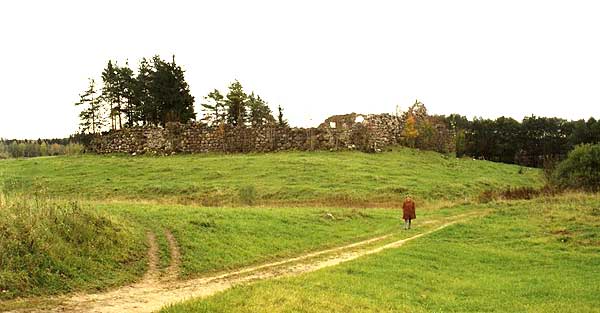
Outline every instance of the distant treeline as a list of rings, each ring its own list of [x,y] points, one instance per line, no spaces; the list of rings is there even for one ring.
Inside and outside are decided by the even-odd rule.
[[[470,121],[467,117],[456,114],[446,115],[429,115],[424,105],[417,100],[410,108],[399,116],[403,126],[401,145],[427,150],[434,150],[442,153],[455,152],[458,157],[466,156],[498,162],[519,164],[524,166],[543,167],[561,160],[575,147],[582,144],[591,144],[600,143],[600,122],[592,117],[587,120],[568,121],[564,119],[532,116],[526,117],[520,122],[512,118],[502,117],[494,119],[475,118]]]
[[[495,119],[489,119],[477,118],[470,120],[463,116],[454,114],[444,118],[447,124],[455,133],[456,154],[460,157],[464,155],[499,162],[521,164],[519,165],[540,167],[544,166],[544,162],[554,162],[565,158],[568,152],[579,144],[594,143],[600,143],[600,122],[593,118],[586,120],[569,121],[564,119],[532,116],[526,117],[520,122],[512,118],[502,117]]]
[[[14,140],[0,139],[0,159],[45,156],[68,155],[81,154],[84,149],[83,145],[79,144],[77,137],[70,137],[72,138],[52,139],[24,140]]]

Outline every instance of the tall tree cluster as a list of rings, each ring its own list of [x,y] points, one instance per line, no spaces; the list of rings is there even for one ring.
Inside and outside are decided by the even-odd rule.
[[[83,107],[80,116],[80,127],[82,132],[89,133],[97,133],[107,126],[112,130],[139,125],[164,125],[169,122],[186,122],[195,119],[194,104],[194,98],[191,94],[189,86],[184,77],[184,70],[175,61],[175,57],[169,62],[162,59],[158,55],[148,59],[144,58],[139,63],[137,76],[127,63],[121,67],[117,62],[109,61],[101,74],[102,88],[97,87],[95,81],[91,79],[88,87],[80,96],[80,101],[75,104]]]
[[[195,100],[185,79],[184,70],[175,61],[175,57],[170,61],[165,61],[158,56],[140,59],[137,71],[132,70],[127,61],[123,66],[110,59],[101,73],[101,85],[91,78],[85,91],[80,94],[80,99],[75,105],[82,107],[80,115],[80,133],[95,134],[107,129],[112,130],[145,125],[163,126],[170,122],[185,123],[196,119],[194,104]],[[266,102],[259,94],[245,92],[240,82],[236,80],[229,87],[225,94],[215,89],[208,94],[201,106],[203,115],[200,121],[212,126],[224,125],[257,127],[264,125],[278,125],[287,127],[287,122],[283,116],[283,109],[279,106],[279,115],[277,120]]]
[[[205,103],[202,104],[203,117],[203,121],[212,126],[220,125],[257,127],[265,125],[274,125],[287,126],[287,122],[283,117],[283,111],[279,106],[279,118],[276,120],[266,101],[253,92],[246,94],[240,82],[236,80],[228,86],[228,91],[226,95],[221,94],[219,90],[215,89],[208,94],[205,98]]]

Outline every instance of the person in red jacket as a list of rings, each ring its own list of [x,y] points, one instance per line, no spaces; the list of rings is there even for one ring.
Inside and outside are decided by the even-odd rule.
[[[414,200],[409,196],[407,196],[404,201],[403,204],[403,218],[405,222],[405,226],[404,229],[406,230],[410,229],[412,219],[416,219],[415,204]]]

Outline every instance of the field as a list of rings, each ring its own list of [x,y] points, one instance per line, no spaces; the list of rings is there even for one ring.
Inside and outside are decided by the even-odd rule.
[[[432,196],[433,191],[454,190],[447,198],[476,197],[479,191],[507,185],[539,185],[539,172],[530,168],[519,174],[519,167],[467,159],[448,158],[435,153],[400,149],[394,152],[379,154],[318,152],[313,154],[295,152],[258,155],[191,155],[164,157],[99,156],[93,155],[4,160],[0,164],[5,201],[3,229],[1,298],[101,289],[133,281],[145,271],[146,232],[155,234],[159,246],[160,268],[164,270],[170,263],[170,248],[165,234],[167,230],[176,237],[181,254],[180,277],[187,278],[258,263],[388,233],[398,227],[398,212],[385,208],[396,205],[406,193],[411,193],[418,199],[428,199],[426,206],[436,207],[440,201]],[[347,209],[345,205],[363,206],[379,202],[390,204],[381,208]],[[223,198],[224,207],[205,207],[206,200]],[[76,250],[83,244],[119,252],[114,255],[102,253],[104,249]],[[245,186],[255,187],[255,194],[244,195]],[[485,178],[476,178],[476,171],[489,173]],[[422,210],[425,216],[436,212]],[[280,205],[266,205],[271,202],[284,203]],[[65,250],[74,254],[60,255]]]
[[[454,225],[410,243],[401,249],[393,249],[344,264],[297,277],[273,280],[235,288],[204,300],[196,300],[161,310],[166,313],[201,312],[482,312],[600,312],[600,199],[595,196],[570,195],[559,198],[494,204],[487,207],[493,210],[485,217]]]
[[[0,161],[0,217],[0,310],[66,306],[63,311],[69,312],[69,298],[52,296],[75,292],[104,293],[104,299],[80,300],[84,305],[111,305],[117,307],[107,290],[133,298],[155,293],[156,308],[191,295],[214,294],[188,290],[187,281],[210,285],[215,276],[235,288],[214,296],[164,309],[168,312],[271,311],[292,312],[353,311],[437,311],[526,310],[536,303],[552,309],[569,306],[583,312],[597,304],[592,286],[598,285],[598,198],[591,195],[575,195],[524,201],[477,203],[481,192],[512,187],[539,187],[543,184],[539,170],[470,159],[461,159],[430,152],[398,148],[391,152],[368,154],[357,152],[294,152],[240,155],[187,155],[164,157],[113,155],[105,156],[89,155],[10,160]],[[259,270],[261,277],[274,277],[313,265],[346,252],[360,253],[404,239],[412,240],[400,249],[390,249],[309,273],[247,285],[242,283]],[[398,205],[407,193],[418,201],[418,217],[413,231],[401,231]],[[134,288],[114,289],[134,283]],[[558,287],[571,286],[572,293]],[[416,234],[426,235],[412,241]],[[492,296],[492,303],[482,301]],[[168,285],[171,293],[163,292]]]
[[[539,171],[516,166],[469,159],[458,159],[432,152],[399,148],[395,151],[378,154],[368,154],[357,152],[295,152],[241,155],[185,155],[168,157],[122,156],[99,156],[91,155],[11,160],[1,161],[0,170],[8,188],[31,190],[42,184],[47,189],[48,194],[54,197],[104,200],[108,199],[153,201],[210,206],[234,206],[250,204],[264,204],[274,206],[298,205],[353,206],[394,206],[408,193],[422,200],[459,199],[475,197],[484,190],[502,188],[506,186],[537,186],[541,184]]]

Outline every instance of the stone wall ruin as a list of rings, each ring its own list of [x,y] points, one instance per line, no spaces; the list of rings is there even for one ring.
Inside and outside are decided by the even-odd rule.
[[[95,136],[88,148],[97,153],[160,154],[222,152],[228,153],[265,152],[292,150],[347,150],[355,149],[367,152],[380,151],[388,146],[397,144],[401,141],[402,121],[397,117],[389,114],[367,115],[352,113],[352,114],[332,116],[317,128],[295,128],[275,126],[247,127],[233,127],[225,125],[213,127],[197,122],[185,124],[170,123],[165,127],[152,126],[134,127],[111,131]]]

